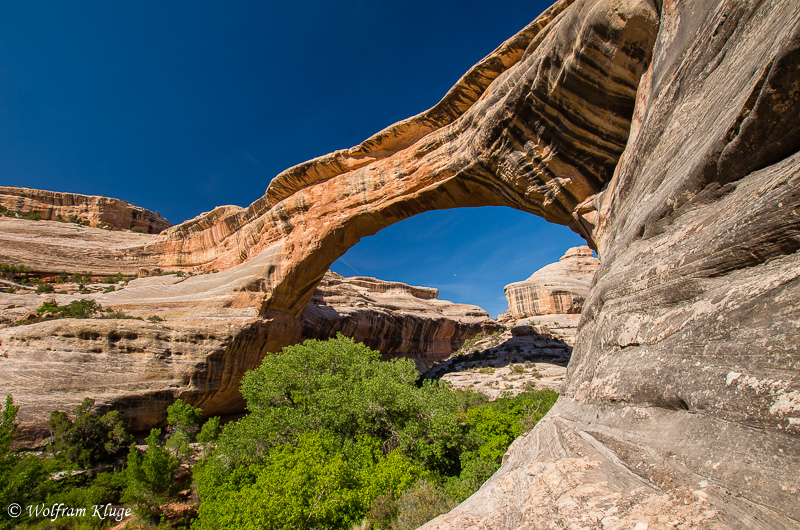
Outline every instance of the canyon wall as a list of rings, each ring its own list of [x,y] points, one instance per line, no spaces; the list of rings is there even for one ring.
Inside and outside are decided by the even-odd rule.
[[[60,293],[35,294],[34,286],[19,286],[15,293],[0,292],[0,343],[8,354],[3,365],[4,392],[13,394],[16,402],[26,404],[20,411],[22,436],[31,444],[50,435],[42,420],[52,411],[91,395],[102,409],[121,408],[128,426],[137,431],[165,421],[166,408],[179,395],[200,405],[207,416],[243,410],[244,403],[237,389],[243,372],[286,344],[286,337],[298,334],[298,321],[277,314],[265,319],[246,297],[224,297],[217,299],[212,295],[218,276],[212,274],[190,277],[171,274],[116,283],[112,292],[104,285],[91,285],[82,293],[75,284],[59,284]],[[302,317],[302,338],[326,339],[341,333],[380,351],[384,359],[403,357],[414,360],[421,371],[450,356],[466,339],[500,328],[480,307],[438,300],[438,290],[364,277],[347,278],[328,272]],[[79,299],[93,300],[104,307],[115,307],[130,318],[102,318],[103,312],[87,319],[63,319],[27,324],[45,300],[64,305]],[[193,299],[198,308],[194,311],[170,310],[166,302],[194,282],[204,283],[205,297]],[[150,293],[150,303],[143,303],[144,293]]]
[[[599,259],[594,257],[591,249],[587,246],[569,248],[558,262],[549,264],[533,273],[528,279],[505,286],[504,290],[509,307],[508,311],[497,318],[508,326],[533,324],[546,327],[552,336],[564,341],[570,345],[574,345],[581,313],[595,273],[599,265]]]
[[[569,249],[557,262],[549,264],[533,273],[528,279],[507,285],[504,289],[511,316],[517,320],[528,317],[561,314],[580,314],[594,275],[599,265],[599,260],[593,256],[592,250],[587,245]]]
[[[142,268],[202,273],[175,283],[139,283],[96,298],[103,305],[138,317],[159,316],[159,337],[181,336],[183,324],[209,319],[222,325],[230,318],[263,319],[264,330],[247,334],[248,348],[260,354],[231,356],[231,373],[223,387],[215,390],[201,370],[211,369],[197,361],[198,387],[175,384],[173,378],[153,378],[144,394],[180,396],[215,413],[238,412],[228,392],[264,351],[275,351],[302,338],[302,316],[328,267],[361,238],[389,225],[428,210],[467,206],[503,205],[519,208],[569,226],[588,237],[592,232],[577,212],[580,205],[607,185],[627,141],[639,79],[647,68],[658,23],[657,13],[648,3],[633,3],[614,10],[594,2],[560,1],[473,67],[434,108],[385,129],[356,147],[330,154],[286,170],[271,181],[265,195],[246,208],[221,207],[156,235],[136,234],[141,240],[130,240],[133,234],[73,226],[48,221],[0,220],[0,261],[30,266],[38,275],[87,270],[97,274],[135,274]],[[20,395],[40,383],[35,377],[16,377],[5,366],[55,350],[32,336],[52,323],[40,323],[0,330],[0,384]],[[53,371],[49,400],[65,409],[77,398],[69,392],[78,374]],[[118,383],[98,405],[126,408],[126,385]],[[91,363],[118,362],[123,358],[92,349]],[[218,356],[216,345],[197,342],[197,358]],[[162,354],[146,349],[130,353],[160,363]],[[63,233],[57,237],[39,237],[44,222]],[[135,423],[143,428],[157,416],[152,410]],[[234,326],[226,343],[234,343],[244,330]],[[32,424],[45,418],[24,416],[26,401],[20,415]],[[173,367],[189,366],[177,358],[169,361]]]
[[[228,387],[206,390],[197,400],[210,408],[231,406],[227,391],[257,355],[302,337],[301,317],[329,265],[366,234],[430,209],[494,205],[511,206],[571,227],[597,249],[602,262],[585,303],[563,395],[542,423],[513,445],[500,471],[460,507],[430,523],[427,528],[707,527],[780,528],[800,526],[800,443],[800,350],[800,42],[800,11],[793,0],[733,1],[561,0],[468,72],[435,108],[383,130],[358,146],[290,168],[272,180],[264,196],[245,209],[222,207],[119,252],[121,241],[94,241],[92,256],[98,267],[131,267],[150,260],[167,269],[219,271],[161,290],[146,286],[104,301],[133,311],[166,313],[162,335],[173,336],[178,327],[170,318],[208,312],[208,306],[256,315],[265,325],[257,331],[231,329],[241,347],[230,349]],[[36,349],[53,322],[0,330],[0,385],[9,388],[8,364]],[[157,377],[130,392],[130,396],[180,395],[185,383]],[[38,385],[57,401],[64,376],[54,371],[47,380],[31,375],[14,379],[15,388]],[[85,352],[84,371],[102,363],[149,361],[150,351],[112,356]],[[47,265],[45,240],[30,259]],[[108,406],[136,407],[120,398]]]
[[[541,424],[513,445],[500,471],[463,505],[423,528],[565,528],[582,526],[602,528],[797,528],[800,524],[798,467],[800,463],[800,340],[800,112],[800,12],[794,2],[665,2],[660,7],[660,28],[649,68],[641,80],[629,143],[607,188],[591,200],[594,241],[603,260],[584,306],[577,342],[568,369],[565,393]]]
[[[491,333],[501,328],[481,307],[438,300],[438,289],[416,286],[364,277],[343,277],[329,271],[318,286],[302,317],[303,338],[325,339],[341,333],[381,352],[384,359],[402,356],[413,360],[422,373],[434,364],[447,358],[467,340],[481,333]]]
[[[113,229],[137,229],[145,233],[157,234],[173,225],[160,215],[122,200],[97,196],[89,196],[80,194],[55,192],[14,186],[0,186],[0,206],[21,214],[34,213],[46,220],[60,220],[85,223],[92,227],[107,226]]]

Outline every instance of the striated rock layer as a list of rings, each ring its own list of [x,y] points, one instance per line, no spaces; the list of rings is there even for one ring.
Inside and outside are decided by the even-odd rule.
[[[564,395],[540,425],[513,445],[500,471],[463,505],[423,528],[549,528],[590,527],[795,528],[800,526],[800,480],[796,471],[800,462],[800,339],[800,120],[800,12],[794,2],[663,2],[660,27],[651,64],[640,85],[630,140],[610,184],[585,206],[592,209],[593,235],[602,262],[586,301],[577,342],[568,369]]]
[[[49,432],[39,420],[66,403],[92,396],[100,408],[121,408],[130,427],[138,431],[164,421],[166,408],[174,401],[176,393],[200,405],[205,414],[224,414],[245,406],[237,388],[243,371],[258,364],[267,353],[277,351],[298,333],[298,321],[278,313],[268,317],[260,314],[248,294],[213,296],[220,275],[210,274],[192,277],[164,276],[135,279],[109,293],[101,286],[90,286],[89,293],[34,294],[34,287],[19,287],[16,293],[0,292],[0,343],[8,354],[3,366],[4,391],[13,393],[15,401],[26,404],[20,412],[23,434],[30,442],[46,438]],[[340,332],[381,351],[384,358],[405,357],[413,359],[422,370],[447,357],[467,339],[499,327],[480,307],[437,300],[438,290],[369,278],[346,278],[328,272],[302,317],[302,338],[326,339]],[[144,319],[65,319],[10,327],[34,316],[37,308],[47,300],[63,306],[77,299],[92,299],[104,307],[115,307],[129,317]],[[169,300],[195,289],[186,287],[195,283],[203,284],[204,298],[195,298],[196,311],[170,310]],[[161,321],[143,320],[158,314]]]
[[[566,314],[580,314],[595,272],[599,265],[599,261],[588,246],[572,247],[555,263],[550,264],[538,270],[526,280],[509,284],[504,289],[510,312],[515,319],[545,315]]]
[[[327,339],[340,332],[381,352],[384,358],[404,357],[413,359],[420,371],[424,371],[434,364],[447,358],[467,340],[479,334],[498,330],[500,326],[480,307],[437,300],[438,290],[363,277],[345,278],[329,271],[318,286],[302,317],[303,338]]]
[[[154,308],[189,319],[213,308],[248,311],[280,324],[283,331],[246,335],[248,352],[272,348],[275,342],[300,340],[300,318],[329,265],[363,237],[422,211],[463,206],[509,205],[571,227],[597,249],[602,260],[586,302],[562,397],[543,422],[513,446],[502,468],[477,494],[427,528],[537,528],[666,526],[780,528],[800,526],[800,443],[800,340],[800,12],[793,0],[734,1],[562,0],[473,68],[433,109],[390,127],[360,145],[291,168],[272,180],[265,196],[245,209],[222,208],[166,231],[149,242],[108,257],[107,267],[155,258],[159,267],[225,271],[190,279],[160,292],[142,283],[138,292],[105,295],[132,311]],[[9,364],[25,356],[59,355],[36,344],[49,339],[45,325],[0,330],[0,387],[9,389]],[[83,351],[87,369],[116,361],[164,363],[166,354],[131,352],[128,359]],[[76,375],[48,373],[49,399],[74,404],[73,396],[65,390]],[[206,388],[192,398],[210,408],[227,406],[225,389]],[[155,378],[139,396],[182,393],[171,378]],[[246,356],[232,355],[229,383],[251,365]],[[14,389],[45,385],[32,373],[14,379]],[[97,242],[93,258],[102,263],[107,242]],[[179,328],[167,319],[162,334],[173,336]],[[121,396],[109,404],[130,407]],[[218,350],[198,346],[201,356]]]
[[[538,270],[526,280],[507,285],[504,290],[510,309],[499,318],[508,326],[531,324],[545,326],[549,334],[574,346],[581,313],[595,273],[599,265],[599,261],[587,245],[568,249],[558,262],[550,264]]]
[[[104,224],[112,228],[123,229],[137,228],[147,233],[157,234],[173,225],[160,215],[122,200],[97,196],[89,196],[80,194],[55,192],[14,186],[0,186],[0,205],[12,211],[22,213],[36,213],[46,220],[77,220],[93,226]]]
[[[638,3],[612,10],[604,3],[560,1],[474,67],[432,109],[385,129],[356,147],[321,157],[283,172],[270,182],[266,195],[245,209],[224,206],[136,243],[124,234],[80,227],[68,237],[29,237],[31,222],[12,218],[0,233],[0,260],[29,266],[39,275],[90,269],[94,274],[136,274],[141,269],[213,272],[168,285],[135,283],[121,292],[105,294],[99,303],[135,316],[160,316],[165,334],[181,334],[176,323],[247,311],[249,316],[283,323],[250,345],[255,351],[277,351],[278,344],[291,344],[302,339],[302,315],[329,265],[361,239],[391,224],[427,210],[464,206],[503,205],[521,208],[590,235],[576,213],[580,204],[605,187],[625,146],[640,76],[646,70],[657,26],[657,14],[647,3]],[[32,329],[10,328],[0,331],[0,385],[10,380],[2,365],[50,351],[33,340],[22,340]],[[237,411],[223,392],[209,386],[190,398],[213,411]],[[75,375],[65,372],[51,384],[53,401],[70,407],[76,398],[68,389],[77,384]],[[151,381],[150,392],[178,395],[191,392],[166,380]],[[230,377],[232,387],[245,371],[253,367],[252,357],[241,363]],[[20,377],[6,387],[25,393],[27,379]],[[126,390],[118,384],[119,397],[108,401],[109,406],[122,406]],[[214,355],[218,348],[198,345],[200,357]]]

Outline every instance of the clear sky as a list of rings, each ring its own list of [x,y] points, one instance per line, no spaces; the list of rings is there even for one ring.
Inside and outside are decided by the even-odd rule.
[[[175,224],[222,204],[247,205],[262,195],[271,178],[287,167],[334,150],[354,146],[382,128],[433,106],[471,66],[536,17],[551,2],[509,1],[304,2],[232,1],[52,2],[2,2],[0,14],[0,184],[118,197],[161,213]],[[525,278],[540,267],[557,259],[566,248],[583,243],[579,235],[526,214],[499,207],[426,213],[364,239],[332,267],[343,275],[359,274],[440,288],[440,298],[481,305],[494,316],[506,308],[502,286]]]

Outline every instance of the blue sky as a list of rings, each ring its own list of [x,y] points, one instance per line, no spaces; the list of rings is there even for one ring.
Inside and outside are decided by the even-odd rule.
[[[537,16],[549,2],[346,2],[44,2],[3,2],[0,15],[0,184],[119,197],[159,212],[175,224],[222,204],[246,205],[262,195],[271,178],[285,168],[328,152],[355,145],[380,129],[434,105],[467,69]],[[441,298],[481,305],[494,316],[506,308],[501,287],[558,258],[567,247],[583,243],[579,235],[531,216],[502,207],[426,213],[364,239],[332,267],[339,273],[368,275],[441,288]]]

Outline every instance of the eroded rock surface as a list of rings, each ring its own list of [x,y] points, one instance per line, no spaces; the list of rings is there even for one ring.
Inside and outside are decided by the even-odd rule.
[[[135,243],[109,232],[83,227],[69,239],[22,236],[31,222],[9,219],[9,233],[0,230],[0,260],[30,266],[39,274],[89,270],[96,274],[137,274],[139,269],[215,273],[193,277],[168,285],[134,284],[120,292],[103,295],[102,304],[136,316],[163,315],[167,324],[176,319],[193,320],[240,312],[283,324],[249,345],[256,351],[277,351],[279,342],[290,344],[301,340],[301,318],[328,266],[361,238],[423,211],[460,206],[503,205],[521,208],[589,235],[576,213],[579,205],[605,187],[626,144],[639,78],[647,68],[657,25],[657,12],[646,2],[626,4],[612,10],[607,4],[562,0],[472,68],[434,108],[385,129],[358,146],[307,162],[281,173],[270,184],[265,195],[247,208],[222,207]],[[39,349],[35,341],[21,340],[31,330],[8,328],[0,346],[0,362],[12,363]],[[192,399],[214,410],[228,405],[227,391],[208,389]],[[170,381],[151,381],[152,394],[183,392]],[[230,378],[235,381],[254,364],[247,359]],[[69,385],[67,374],[64,382],[53,382],[53,396]],[[71,406],[75,396],[65,394],[63,409]]]
[[[381,352],[384,358],[400,356],[413,359],[421,372],[436,362],[446,359],[467,340],[481,333],[489,333],[500,328],[481,307],[438,300],[438,289],[416,286],[364,277],[343,277],[329,271],[318,286],[310,303],[302,315],[303,338],[330,338],[340,332]]]
[[[800,136],[797,131],[800,112],[800,13],[792,2],[719,2],[664,2],[652,63],[640,85],[631,137],[608,189],[592,200],[594,236],[602,262],[586,302],[562,398],[538,427],[513,445],[501,470],[472,498],[424,528],[565,528],[585,526],[603,528],[679,528],[792,528],[800,526],[798,467],[800,463],[800,382],[798,378],[800,319]]]
[[[545,266],[534,273],[526,280],[507,285],[504,290],[509,307],[509,311],[500,316],[506,325],[545,325],[553,336],[565,341],[570,345],[574,345],[581,312],[595,273],[599,265],[599,261],[587,245],[568,249],[559,261]]]
[[[80,194],[55,192],[15,186],[0,186],[0,205],[11,211],[22,213],[36,213],[44,220],[60,220],[86,223],[93,227],[104,225],[115,229],[131,229],[136,228],[146,233],[157,234],[173,225],[160,215],[122,200],[97,196],[89,196]]]
[[[178,395],[198,403],[206,414],[224,414],[242,410],[244,404],[238,391],[239,372],[258,364],[263,357],[296,339],[302,327],[302,338],[328,339],[340,332],[381,351],[385,359],[404,357],[413,359],[421,370],[447,357],[467,339],[499,327],[480,307],[437,300],[438,290],[364,277],[346,278],[328,272],[305,312],[301,323],[282,314],[262,315],[248,294],[213,296],[224,274],[192,276],[165,275],[107,284],[91,284],[81,289],[74,283],[57,284],[58,293],[36,294],[34,285],[16,285],[16,293],[0,292],[0,343],[7,358],[3,366],[4,391],[13,394],[16,401],[27,405],[19,411],[23,434],[31,443],[50,435],[40,419],[65,404],[91,395],[101,409],[120,408],[132,429],[141,430],[165,420],[165,411]],[[63,319],[24,324],[37,316],[36,311],[46,300],[63,306],[80,299],[97,301],[105,310],[113,308],[130,318],[104,318],[104,311],[89,319]],[[205,293],[202,298],[191,296],[194,291]]]
[[[556,262],[539,269],[526,280],[509,284],[504,289],[511,315],[518,320],[527,317],[557,314],[580,314],[594,275],[599,265],[599,261],[588,246],[572,247]]]
[[[236,335],[247,352],[272,348],[272,340],[299,341],[301,316],[329,265],[363,237],[424,210],[505,204],[571,227],[597,249],[602,261],[584,307],[562,397],[543,423],[513,446],[503,467],[478,493],[428,528],[609,527],[662,526],[784,528],[799,525],[800,385],[798,378],[800,301],[800,11],[793,0],[732,1],[562,0],[473,68],[433,109],[390,127],[360,145],[299,165],[274,178],[264,196],[245,209],[220,208],[123,251],[100,240],[90,253],[99,266],[115,269],[151,259],[162,269],[222,270],[157,290],[150,286],[105,296],[133,312],[161,306],[169,314],[204,314],[209,305],[263,319],[267,332]],[[11,363],[59,354],[36,345],[56,331],[32,327],[1,330],[0,384],[7,388]],[[136,351],[111,357],[81,349],[87,372],[105,363],[138,361],[184,366],[177,356],[147,357]],[[46,386],[35,373],[13,376],[16,386],[47,390],[49,399],[67,401],[62,373],[53,370]],[[153,379],[139,396],[182,393],[173,376]],[[250,365],[248,356],[220,354],[233,382]],[[213,409],[229,398],[224,387],[195,394],[198,402]],[[43,242],[36,252],[51,252]]]
[[[548,389],[561,392],[572,347],[551,335],[548,329],[543,327],[521,326],[509,330],[496,332],[479,340],[466,344],[452,357],[433,366],[423,374],[423,378],[447,381],[455,389],[471,390],[486,395],[491,401],[505,395],[515,395],[530,389]]]

